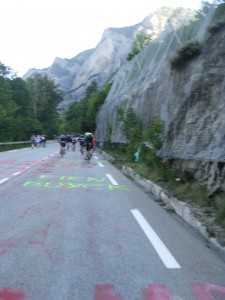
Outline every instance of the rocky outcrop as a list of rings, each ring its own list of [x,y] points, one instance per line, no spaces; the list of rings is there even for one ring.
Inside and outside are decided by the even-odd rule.
[[[102,107],[97,119],[98,126],[96,133],[99,140],[104,140],[109,127],[111,132],[111,138],[112,142],[119,142],[124,139],[124,135],[122,131],[122,125],[118,120],[117,112],[119,106],[125,110],[132,107],[142,122],[143,129],[147,129],[150,125],[153,118],[158,117],[165,123],[165,138],[163,148],[161,152],[161,156],[177,157],[188,159],[195,157],[200,159],[204,158],[209,159],[212,155],[211,151],[214,151],[213,158],[221,159],[222,154],[220,150],[222,142],[218,135],[221,130],[221,112],[224,108],[223,104],[224,74],[224,60],[222,55],[224,44],[224,29],[206,42],[203,38],[199,41],[203,43],[202,54],[184,65],[181,70],[172,70],[170,64],[170,59],[181,45],[188,41],[196,39],[204,24],[205,28],[205,32],[211,20],[209,19],[207,25],[203,21],[195,24],[200,28],[190,28],[188,36],[186,31],[178,37],[178,34],[168,33],[157,38],[130,62],[123,66],[114,78],[114,83],[106,100]],[[205,148],[203,152],[203,145],[209,144],[211,138],[214,138],[217,145],[211,143],[212,148]],[[220,129],[218,133],[216,129]]]
[[[94,81],[96,82],[99,88],[102,88],[117,72],[121,67],[126,59],[127,54],[130,50],[131,42],[140,25],[135,25],[133,26],[119,29],[115,28],[106,29],[103,34],[102,38],[95,48],[83,52],[71,59],[66,59],[56,58],[51,67],[41,70],[32,69],[27,72],[23,78],[26,79],[36,73],[46,74],[56,82],[64,94],[64,100],[60,105],[60,110],[63,111],[68,107],[68,105],[75,101],[79,101],[84,96],[86,88]]]
[[[23,78],[26,79],[36,73],[41,73],[46,74],[57,83],[64,94],[64,100],[59,107],[62,112],[66,109],[71,102],[78,101],[84,96],[86,88],[90,85],[92,81],[95,81],[100,89],[108,82],[115,77],[122,67],[127,65],[126,57],[131,50],[131,45],[137,33],[141,31],[145,33],[152,34],[154,38],[172,29],[168,25],[168,18],[172,17],[176,20],[177,24],[186,24],[196,13],[187,9],[177,8],[177,9],[165,7],[155,12],[150,14],[141,22],[135,25],[122,28],[109,28],[104,30],[102,37],[96,47],[96,48],[84,51],[71,59],[66,59],[56,58],[50,67],[42,70],[32,69],[27,72]]]
[[[122,67],[115,78],[113,85],[108,96],[97,117],[97,124],[96,136],[98,141],[105,141],[110,134],[110,140],[114,143],[127,142],[123,132],[123,122],[119,120],[117,113],[119,108],[127,109],[132,108],[142,121],[143,130],[149,128],[154,117],[160,118],[164,123],[165,130],[163,146],[159,153],[161,157],[172,159],[179,159],[183,174],[189,174],[195,181],[208,186],[209,196],[220,190],[225,191],[224,181],[225,173],[224,165],[225,161],[225,121],[224,117],[225,109],[224,101],[225,87],[225,25],[212,35],[208,33],[207,28],[213,21],[215,9],[211,9],[203,19],[186,29],[167,34],[162,34],[149,45],[129,63]],[[184,43],[192,40],[197,40],[202,44],[201,54],[180,66],[180,69],[171,69],[170,59]]]

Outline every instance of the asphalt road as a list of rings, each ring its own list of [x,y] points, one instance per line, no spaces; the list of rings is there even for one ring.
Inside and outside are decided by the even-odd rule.
[[[139,187],[108,162],[101,159],[100,153],[95,153],[91,161],[84,161],[77,146],[76,152],[69,150],[62,159],[59,154],[59,144],[53,143],[44,148],[36,149],[28,148],[0,153],[0,300],[140,300],[214,300],[225,299],[225,262],[213,250],[208,248],[203,239],[177,216],[168,212],[154,201]]]

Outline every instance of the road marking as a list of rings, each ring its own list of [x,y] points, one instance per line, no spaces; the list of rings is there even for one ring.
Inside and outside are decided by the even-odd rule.
[[[132,210],[131,211],[131,212],[138,223],[142,229],[154,248],[159,256],[166,267],[172,269],[177,269],[182,267],[177,263],[177,262],[168,249],[155,232],[145,219],[141,213],[136,209]]]
[[[100,162],[98,162],[98,163],[100,167],[104,167],[104,165]]]
[[[0,184],[1,184],[7,181],[8,179],[9,181],[9,178],[5,178],[1,180],[0,179]]]
[[[21,174],[21,172],[17,172],[11,175],[16,176],[20,174]]]
[[[106,174],[106,175],[110,181],[113,185],[119,185],[116,181],[110,174]]]

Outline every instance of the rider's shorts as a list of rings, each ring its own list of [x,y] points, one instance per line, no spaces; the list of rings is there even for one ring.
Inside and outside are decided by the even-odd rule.
[[[93,144],[90,142],[89,141],[86,145],[86,150],[89,151],[93,148]]]

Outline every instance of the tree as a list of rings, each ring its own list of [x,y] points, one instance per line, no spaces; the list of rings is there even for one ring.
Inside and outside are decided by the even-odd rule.
[[[36,74],[34,76],[27,79],[27,86],[30,94],[32,106],[33,113],[35,118],[41,123],[43,133],[50,137],[57,134],[58,129],[58,125],[59,115],[57,109],[58,104],[63,100],[63,95],[56,84],[46,75]]]
[[[96,117],[98,112],[100,108],[104,102],[107,96],[112,85],[112,82],[109,83],[100,91],[92,93],[91,96],[88,101],[87,118],[89,125],[90,129],[88,129],[92,132],[95,132],[96,128]]]
[[[85,93],[85,97],[83,98],[89,99],[89,98],[93,93],[97,92],[98,88],[98,86],[96,82],[97,81],[92,81],[90,85],[88,86],[87,87]]]
[[[130,159],[133,159],[135,151],[136,152],[137,151],[141,144],[142,140],[142,126],[141,121],[137,116],[134,111],[133,108],[129,108],[122,119],[123,125],[123,131],[128,141],[128,145],[126,147],[126,151]]]
[[[144,33],[142,32],[143,33],[138,33],[135,38],[133,42],[132,43],[132,48],[130,53],[128,54],[127,59],[129,61],[133,59],[133,57],[140,53],[140,52],[147,44],[151,42],[152,38],[152,36]]]
[[[107,96],[112,85],[112,82],[105,85],[102,90],[98,91],[96,82],[94,80],[86,89],[84,98],[79,101],[75,101],[69,106],[60,119],[60,124],[61,132],[65,131],[77,133],[82,132],[89,131],[94,132],[96,128],[96,116],[98,112],[100,107],[104,102]]]
[[[32,113],[31,105],[31,101],[28,89],[25,81],[22,79],[18,77],[10,81],[11,90],[12,96],[12,100],[16,103],[18,107],[17,114],[19,116],[30,117]]]
[[[10,79],[6,77],[4,77],[7,73],[5,70],[5,66],[4,68],[1,64],[2,72],[1,70],[2,74],[0,77],[0,141],[10,141],[14,140],[15,137],[14,132],[14,125],[16,122],[16,115],[17,107],[16,103],[12,100],[12,95],[10,83]]]
[[[9,67],[4,65],[4,64],[0,62],[0,76],[7,77],[5,76],[9,75],[12,70],[11,71],[11,67],[10,69]]]

